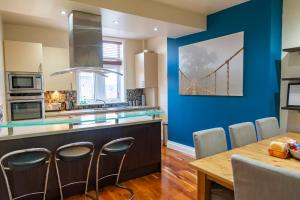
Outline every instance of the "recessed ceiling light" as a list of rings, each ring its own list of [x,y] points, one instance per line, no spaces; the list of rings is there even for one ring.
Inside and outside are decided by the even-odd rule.
[[[154,27],[154,29],[153,30],[157,32],[159,29],[158,27]]]
[[[61,15],[66,15],[67,14],[66,11],[62,10],[61,13]]]
[[[119,21],[115,20],[112,22],[117,25],[119,24]]]

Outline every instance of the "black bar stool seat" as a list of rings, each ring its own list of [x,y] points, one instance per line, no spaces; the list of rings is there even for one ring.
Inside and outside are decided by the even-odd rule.
[[[104,147],[103,149],[103,153],[110,154],[122,154],[126,152],[127,152],[130,147],[131,146],[127,143],[114,143]]]
[[[9,200],[17,200],[26,198],[27,199],[31,199],[30,196],[37,195],[41,195],[43,200],[46,200],[47,187],[48,181],[50,164],[51,160],[51,153],[48,149],[42,148],[32,148],[30,149],[25,149],[13,151],[8,153],[4,155],[0,158],[0,165],[3,175],[7,190],[9,198]],[[14,192],[11,188],[17,181],[17,180],[9,182],[9,175],[8,171],[12,172],[16,171],[35,170],[35,167],[39,166],[45,166],[46,168],[44,179],[44,186],[42,191],[33,192],[16,196]],[[40,177],[33,177],[34,178],[42,178]],[[27,181],[32,181],[31,179]]]
[[[73,146],[59,151],[57,155],[60,160],[64,161],[68,161],[79,160],[90,156],[92,149],[85,146]]]
[[[11,157],[7,159],[7,163],[8,167],[12,170],[19,171],[25,170],[42,165],[46,162],[49,157],[50,156],[46,153],[44,152],[26,152],[12,156]]]

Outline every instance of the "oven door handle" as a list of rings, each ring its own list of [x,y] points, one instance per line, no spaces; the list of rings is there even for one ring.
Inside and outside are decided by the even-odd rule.
[[[44,99],[40,98],[41,99],[28,99],[24,100],[26,99],[14,100],[8,100],[9,103],[13,103],[28,102],[37,102],[42,101],[43,103]]]

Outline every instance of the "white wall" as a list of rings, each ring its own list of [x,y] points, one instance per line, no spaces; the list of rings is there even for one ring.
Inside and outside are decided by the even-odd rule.
[[[146,41],[146,47],[147,49],[155,52],[158,53],[158,89],[157,94],[158,106],[167,114],[164,116],[164,120],[167,120],[168,104],[168,92],[167,87],[168,89],[167,78],[167,38],[165,37],[154,37],[156,38],[151,38]]]
[[[5,40],[14,40],[18,41],[31,42],[41,43],[44,45],[42,46],[55,47],[68,48],[69,44],[68,36],[68,32],[60,30],[42,27],[32,26],[21,25],[11,24],[4,24],[4,36]]]
[[[3,108],[4,119],[6,119],[6,109],[5,92],[5,80],[4,67],[3,50],[3,27],[1,15],[0,16],[0,106],[4,107]]]
[[[283,17],[283,28],[282,45],[283,49],[285,48],[298,47],[300,46],[300,25],[299,21],[300,17],[300,1],[296,0],[284,0]],[[300,77],[300,57],[299,53],[282,53],[282,77]],[[292,131],[300,131],[300,113],[297,111],[293,111],[281,110],[280,117],[281,118],[280,123],[283,130]],[[281,81],[281,106],[286,106],[287,91],[287,87],[288,81]]]

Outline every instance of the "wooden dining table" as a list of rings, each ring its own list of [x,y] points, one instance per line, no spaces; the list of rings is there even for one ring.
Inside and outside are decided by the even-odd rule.
[[[231,162],[231,155],[236,154],[260,161],[264,163],[279,167],[284,168],[291,170],[300,171],[300,161],[296,159],[292,158],[282,159],[270,156],[268,153],[268,148],[270,143],[275,140],[280,140],[286,137],[291,138],[297,140],[300,144],[300,133],[295,133],[290,132],[281,134],[271,138],[267,139],[238,148],[237,148],[224,152],[208,157],[191,162],[190,166],[197,171],[197,200],[209,200],[210,198],[211,182],[215,182],[231,190],[234,188],[232,167]]]

